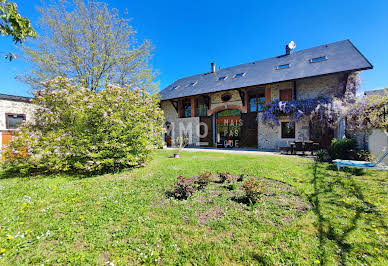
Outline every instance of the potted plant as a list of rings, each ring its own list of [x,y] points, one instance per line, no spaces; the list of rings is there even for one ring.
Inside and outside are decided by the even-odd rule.
[[[174,158],[180,158],[180,154],[182,150],[188,143],[188,138],[183,136],[179,137],[177,137],[175,141],[175,145],[176,147],[174,151]]]

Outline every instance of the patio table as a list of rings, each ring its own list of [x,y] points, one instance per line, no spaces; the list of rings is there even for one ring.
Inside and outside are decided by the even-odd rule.
[[[303,149],[303,156],[305,151],[305,148],[306,144],[310,144],[312,145],[312,149],[307,151],[311,151],[311,155],[313,155],[314,150],[318,150],[320,144],[312,141],[304,141],[300,142],[294,142],[290,143],[291,153],[292,154],[296,154],[297,150],[296,149],[296,143],[302,143]]]

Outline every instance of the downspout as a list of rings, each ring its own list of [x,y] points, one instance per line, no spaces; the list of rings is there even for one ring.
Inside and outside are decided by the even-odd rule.
[[[293,88],[294,100],[297,100],[297,93],[296,80],[294,80],[293,83]]]
[[[212,136],[213,146],[216,147],[217,147],[216,140],[216,127],[215,114],[212,114],[212,125],[213,129],[212,132]]]

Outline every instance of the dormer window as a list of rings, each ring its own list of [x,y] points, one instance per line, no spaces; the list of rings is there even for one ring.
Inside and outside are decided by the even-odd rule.
[[[219,77],[218,80],[218,81],[222,81],[227,79],[228,76],[221,76],[223,77]]]
[[[285,64],[281,65],[278,65],[276,69],[278,70],[290,68],[290,64]]]
[[[197,82],[192,82],[188,84],[188,87],[194,87],[195,86]]]
[[[246,73],[237,73],[239,74],[235,74],[234,78],[244,77]]]
[[[171,91],[176,89],[180,86],[177,85],[170,88]]]
[[[315,63],[325,61],[327,60],[327,57],[326,56],[322,56],[320,57],[314,58],[310,60],[310,63]]]

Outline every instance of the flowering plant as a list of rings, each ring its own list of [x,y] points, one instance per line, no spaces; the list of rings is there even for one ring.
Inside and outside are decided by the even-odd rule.
[[[347,121],[348,129],[352,132],[356,132],[362,129],[366,129],[367,130],[375,128],[379,128],[383,129],[388,130],[388,96],[383,96],[374,95],[370,96],[365,96],[359,99],[348,109],[347,116]]]
[[[137,89],[133,90],[113,85],[107,85],[106,88],[97,93],[89,89],[80,87],[67,78],[57,78],[44,83],[44,88],[34,92],[34,103],[39,107],[35,114],[34,122],[26,123],[17,129],[16,134],[4,152],[3,167],[20,172],[82,172],[101,172],[139,165],[147,160],[156,146],[161,141],[163,113],[159,106],[159,101],[144,90]]]
[[[298,122],[304,115],[319,116],[321,123],[334,123],[338,117],[339,113],[335,107],[336,105],[336,101],[329,98],[323,97],[315,99],[309,99],[286,101],[282,101],[276,100],[266,106],[263,113],[262,118],[263,123],[267,124],[272,127],[280,125],[279,116],[286,116],[291,121]]]
[[[280,125],[279,120],[279,116],[283,115],[288,117],[290,121],[298,122],[302,117],[307,115],[311,118],[315,117],[323,125],[327,125],[333,127],[335,127],[339,119],[359,112],[351,110],[359,103],[356,94],[362,84],[357,72],[354,72],[349,74],[347,78],[346,84],[342,82],[338,85],[338,90],[337,97],[320,97],[312,99],[285,101],[284,102],[277,100],[266,106],[262,117],[263,123],[265,123],[272,127]]]

